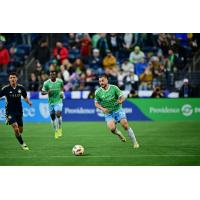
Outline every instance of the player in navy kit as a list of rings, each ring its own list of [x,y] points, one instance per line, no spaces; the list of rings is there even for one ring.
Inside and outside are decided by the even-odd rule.
[[[9,82],[11,83],[3,87],[0,91],[0,98],[4,96],[5,96],[6,104],[6,124],[9,125],[7,124],[11,125],[14,131],[15,135],[23,150],[29,150],[29,149],[25,142],[23,141],[21,133],[22,135],[23,131],[23,113],[21,100],[21,96],[23,96],[24,100],[31,106],[32,106],[32,103],[27,96],[27,93],[23,85],[17,84],[17,74],[13,72],[9,75]]]

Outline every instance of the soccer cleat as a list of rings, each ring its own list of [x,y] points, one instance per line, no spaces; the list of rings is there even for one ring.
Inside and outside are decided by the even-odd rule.
[[[118,136],[122,142],[126,142],[126,139],[124,135],[120,134]]]
[[[29,149],[28,147],[25,143],[21,145],[21,148],[26,151],[30,150]]]
[[[134,150],[135,149],[139,148],[139,143],[137,142],[136,141],[133,145]]]
[[[55,139],[58,139],[59,135],[59,131],[57,129],[55,132],[55,137],[54,135]]]
[[[58,129],[58,137],[62,137],[62,129],[60,129],[62,128]]]

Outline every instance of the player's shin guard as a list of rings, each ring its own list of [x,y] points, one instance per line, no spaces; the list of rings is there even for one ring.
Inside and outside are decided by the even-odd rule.
[[[22,135],[16,135],[16,138],[21,145],[24,144],[23,140],[21,136]]]
[[[58,129],[61,129],[62,127],[62,117],[61,116],[57,118],[58,122]]]
[[[134,133],[132,129],[132,128],[129,127],[127,131],[128,135],[130,138],[133,144],[137,143],[137,141]]]
[[[56,120],[51,120],[52,126],[55,131],[57,130],[57,124]]]

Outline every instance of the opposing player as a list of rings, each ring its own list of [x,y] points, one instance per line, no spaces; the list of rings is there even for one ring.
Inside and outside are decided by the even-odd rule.
[[[101,87],[96,90],[95,93],[95,105],[98,109],[102,110],[105,115],[105,120],[107,123],[107,125],[111,132],[119,137],[121,141],[125,142],[127,140],[126,139],[121,132],[117,129],[116,124],[117,123],[119,122],[124,129],[128,134],[133,144],[133,148],[139,148],[139,145],[137,141],[134,133],[131,127],[129,127],[127,120],[126,115],[123,109],[122,108],[122,104],[125,100],[125,98],[122,93],[120,89],[116,86],[108,83],[108,79],[106,75],[101,75],[99,78],[99,83]]]
[[[22,138],[23,128],[23,113],[22,108],[21,97],[22,95],[24,99],[31,107],[32,105],[32,103],[27,96],[27,93],[23,85],[17,84],[17,74],[13,72],[9,76],[9,80],[10,84],[3,87],[0,91],[0,98],[4,96],[5,96],[6,100],[6,108],[5,106],[6,114],[6,123],[7,125],[11,125],[14,131],[16,138],[21,146],[23,150],[29,150],[28,146],[26,144],[23,140]]]
[[[64,96],[63,89],[63,81],[57,77],[56,69],[52,66],[50,68],[50,79],[44,82],[42,89],[42,95],[44,95],[48,94],[49,109],[51,120],[52,125],[55,131],[55,139],[57,139],[62,136],[62,109],[63,105],[62,101]]]

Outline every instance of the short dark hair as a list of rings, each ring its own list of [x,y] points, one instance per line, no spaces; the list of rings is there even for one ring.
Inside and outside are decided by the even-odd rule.
[[[13,76],[19,77],[18,76],[16,72],[15,72],[10,72],[8,77]]]
[[[108,79],[108,76],[105,74],[101,74],[97,77],[99,78],[103,78],[103,77],[107,79]]]

